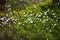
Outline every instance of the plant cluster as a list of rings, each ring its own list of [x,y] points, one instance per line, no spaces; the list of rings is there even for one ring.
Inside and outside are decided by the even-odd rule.
[[[7,21],[9,24],[11,24],[11,25],[4,25],[0,28],[0,38],[1,40],[60,40],[60,9],[59,8],[60,3],[52,4],[52,0],[47,0],[45,2],[42,2],[37,4],[30,4],[30,5],[26,6],[26,8],[22,10],[19,9],[19,7],[18,7],[19,5],[16,5],[19,4],[19,1],[16,0],[13,0],[13,1],[11,0],[10,2],[11,2],[11,8],[8,9],[7,13],[10,13],[8,14],[8,17],[10,17],[10,18],[7,18],[7,20],[6,19],[4,23]],[[13,20],[10,22],[10,20]],[[18,3],[16,4],[16,3]],[[11,1],[12,1],[12,2]],[[13,3],[14,2],[14,3]],[[5,18],[4,19],[5,19]],[[3,23],[3,22],[2,23]]]

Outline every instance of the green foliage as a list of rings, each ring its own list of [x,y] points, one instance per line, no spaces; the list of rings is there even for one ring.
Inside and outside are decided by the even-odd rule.
[[[31,4],[27,6],[26,7],[25,9],[20,11],[18,8],[17,11],[14,7],[14,10],[12,9],[8,11],[9,14],[8,18],[9,17],[13,16],[16,22],[16,24],[14,21],[13,25],[11,22],[12,25],[10,26],[6,25],[2,26],[1,30],[3,28],[4,28],[1,32],[1,37],[4,38],[5,38],[5,37],[7,38],[11,38],[7,40],[60,40],[60,9],[58,7],[59,5],[58,4],[54,4],[53,6],[52,1],[53,0],[48,0],[50,1],[46,0],[46,2],[42,2],[38,4]],[[6,36],[5,35],[6,33],[7,37]],[[57,6],[56,7],[56,5],[57,5]],[[54,6],[55,6],[55,7],[54,8]],[[14,25],[14,23],[15,23],[15,24]],[[5,30],[5,31],[4,32],[4,30]]]
[[[17,19],[18,20],[16,25],[16,28],[18,32],[17,34],[15,34],[17,36],[18,35],[17,40],[60,40],[60,34],[59,34],[60,33],[59,31],[60,31],[60,28],[59,25],[60,25],[60,21],[59,21],[60,16],[57,16],[60,15],[60,14],[58,14],[59,13],[59,9],[57,8],[56,7],[58,7],[58,6],[54,7],[53,9],[51,8],[53,5],[52,4],[48,2],[46,3],[46,2],[44,2],[40,4],[36,4],[36,5],[33,4],[33,5],[30,5],[26,7],[26,9],[21,11],[18,11],[19,12],[17,17]],[[17,12],[17,11],[15,13]],[[19,34],[19,35],[18,34]]]

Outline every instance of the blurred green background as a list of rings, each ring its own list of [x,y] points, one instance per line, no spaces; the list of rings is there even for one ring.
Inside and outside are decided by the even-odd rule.
[[[7,4],[2,5],[2,9],[4,5],[5,8],[7,8],[1,11],[0,12],[0,40],[60,40],[60,0],[9,0],[5,3]]]

